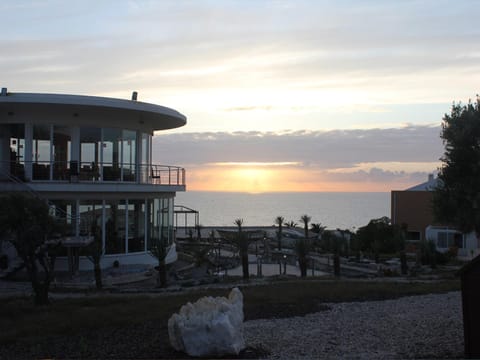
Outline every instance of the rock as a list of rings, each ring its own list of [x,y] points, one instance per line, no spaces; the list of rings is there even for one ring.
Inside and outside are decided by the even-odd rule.
[[[229,295],[228,299],[224,297],[204,297],[193,303],[188,303],[181,308],[179,313],[174,313],[168,322],[168,328],[170,343],[177,351],[182,351],[191,356],[211,356],[236,355],[245,348],[245,344],[243,330],[243,322],[244,318],[243,309],[243,296],[238,288],[233,288]]]

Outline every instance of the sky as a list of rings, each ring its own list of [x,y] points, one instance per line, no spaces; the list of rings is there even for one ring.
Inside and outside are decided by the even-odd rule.
[[[299,1],[207,0],[178,1],[116,1],[2,0],[0,6],[2,33],[0,40],[0,85],[14,92],[66,93],[128,98],[137,90],[139,100],[172,107],[188,117],[186,127],[156,133],[153,146],[155,162],[186,167],[188,190],[261,192],[276,191],[386,191],[404,189],[422,182],[441,165],[443,146],[440,137],[442,116],[449,112],[453,102],[467,102],[477,94],[480,77],[479,23],[476,15],[477,1],[385,1]]]

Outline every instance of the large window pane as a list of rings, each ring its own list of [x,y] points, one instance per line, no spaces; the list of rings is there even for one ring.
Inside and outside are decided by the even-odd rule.
[[[80,178],[83,180],[97,180],[99,176],[100,150],[99,152],[101,141],[101,129],[97,128],[82,127],[80,130]]]
[[[10,150],[9,158],[2,159],[5,163],[1,166],[4,166],[4,171],[8,173],[8,167],[11,174],[21,179],[24,179],[25,175],[25,128],[24,124],[10,124],[1,129],[7,133],[8,133],[9,140]],[[8,152],[8,148],[5,149],[5,154],[9,153]],[[9,162],[9,167],[6,163]],[[2,152],[4,150],[2,147]]]
[[[145,200],[129,200],[128,204],[129,212],[128,245],[128,252],[138,252],[145,250]]]
[[[107,128],[103,130],[103,145],[102,149],[103,153],[103,180],[108,181],[116,181],[120,180],[120,165],[121,143],[122,134],[120,129],[115,129]]]
[[[150,141],[151,137],[149,134],[143,133],[141,135],[141,148],[140,165],[141,163],[140,170],[141,177],[140,181],[143,183],[147,182],[150,175],[149,173],[150,169],[149,167],[150,151]]]
[[[135,181],[136,157],[136,132],[129,130],[123,130],[122,134],[123,166],[123,181]]]
[[[79,234],[82,236],[86,236],[92,233],[95,226],[102,227],[102,214],[103,208],[101,200],[88,200],[84,201],[82,200],[79,207],[80,219]]]
[[[68,175],[67,170],[69,162],[71,158],[71,128],[64,126],[54,126],[53,131],[53,148],[54,162],[53,179],[58,180],[68,180]]]
[[[33,126],[33,165],[32,163],[33,179],[36,180],[48,180],[50,177],[50,125],[44,125],[40,124]]]
[[[105,205],[106,220],[105,229],[105,254],[116,254],[125,253],[126,233],[125,218],[126,220],[126,208],[125,201],[108,201]]]

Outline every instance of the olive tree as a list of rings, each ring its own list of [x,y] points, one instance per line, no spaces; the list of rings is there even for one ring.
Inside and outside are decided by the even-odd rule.
[[[450,114],[445,114],[443,119],[441,136],[445,147],[445,152],[441,159],[442,164],[438,174],[438,183],[433,195],[433,211],[435,219],[439,222],[453,225],[463,232],[475,231],[480,237],[480,98],[474,102],[470,102],[466,105],[458,104],[453,105]]]
[[[45,305],[49,303],[48,294],[50,284],[54,277],[55,252],[59,245],[58,241],[51,240],[54,228],[54,219],[50,216],[48,204],[43,200],[36,197],[17,193],[12,193],[1,197],[2,206],[0,208],[0,231],[8,236],[18,255],[22,260],[24,264],[31,282],[34,295],[34,300],[36,305]]]

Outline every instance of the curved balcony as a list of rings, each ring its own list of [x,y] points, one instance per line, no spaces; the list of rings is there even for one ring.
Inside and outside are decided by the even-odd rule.
[[[8,180],[16,182],[45,183],[80,183],[128,184],[132,185],[137,184],[185,187],[185,169],[181,167],[155,164],[109,163],[100,163],[69,161],[43,162],[37,161],[35,162],[0,162],[0,179]]]

